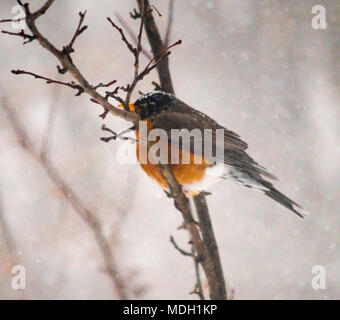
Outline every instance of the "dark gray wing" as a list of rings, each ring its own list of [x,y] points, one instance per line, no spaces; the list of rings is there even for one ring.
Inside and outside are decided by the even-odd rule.
[[[191,137],[180,139],[174,139],[171,133],[171,129],[186,129],[190,131],[199,129],[203,138],[205,129],[210,129],[212,133],[212,154],[215,158],[216,161],[236,167],[240,170],[248,172],[254,175],[259,174],[272,179],[276,179],[276,177],[270,173],[251,158],[245,151],[247,148],[247,144],[240,139],[239,135],[217,124],[215,121],[204,114],[192,108],[187,107],[191,109],[186,109],[179,111],[170,110],[160,113],[152,118],[153,128],[159,128],[165,130],[171,143],[180,144],[180,147],[193,153],[196,153],[195,142],[193,138]],[[203,139],[201,139],[202,150],[203,150]]]

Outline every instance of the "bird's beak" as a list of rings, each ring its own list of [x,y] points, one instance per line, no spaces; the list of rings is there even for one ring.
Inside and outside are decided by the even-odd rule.
[[[134,103],[130,102],[129,105],[130,111],[135,111],[135,107]],[[124,109],[124,106],[123,105],[119,105],[118,107]]]

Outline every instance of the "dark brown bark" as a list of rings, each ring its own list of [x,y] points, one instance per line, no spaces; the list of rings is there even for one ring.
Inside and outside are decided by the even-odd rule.
[[[152,51],[154,57],[158,57],[165,51],[165,47],[162,40],[154,19],[152,13],[146,17],[145,24],[145,29]],[[169,68],[169,60],[167,56],[158,66],[157,68],[159,79],[161,86],[162,90],[169,93],[174,93],[174,90],[170,73]],[[140,11],[143,4],[143,1],[145,7],[149,7],[150,5],[149,0],[137,0]]]
[[[194,201],[198,217],[203,240],[207,247],[207,250],[210,256],[210,262],[213,267],[208,269],[212,272],[211,277],[214,277],[213,285],[214,287],[211,291],[212,294],[211,299],[217,299],[220,297],[227,297],[225,285],[225,281],[224,277],[217,244],[214,234],[209,212],[204,193],[201,193],[195,197],[194,196]]]

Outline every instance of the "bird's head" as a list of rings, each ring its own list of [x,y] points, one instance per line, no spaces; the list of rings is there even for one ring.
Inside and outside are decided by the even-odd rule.
[[[140,117],[142,119],[148,118],[148,117],[159,113],[171,107],[171,105],[174,100],[175,99],[173,95],[159,91],[154,91],[144,95],[139,98],[133,103],[129,103],[130,110],[136,112]],[[124,108],[121,104],[119,107]]]

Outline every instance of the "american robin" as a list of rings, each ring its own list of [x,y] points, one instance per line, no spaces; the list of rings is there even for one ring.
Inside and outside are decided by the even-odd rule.
[[[188,106],[173,95],[158,91],[154,91],[141,97],[134,102],[130,104],[130,109],[138,114],[141,120],[145,121],[148,134],[152,129],[163,129],[167,134],[168,159],[170,167],[179,183],[188,197],[195,195],[203,191],[207,191],[212,184],[222,179],[229,179],[250,189],[260,191],[296,214],[301,218],[308,213],[296,203],[277,190],[267,179],[277,180],[275,176],[270,173],[256,162],[246,153],[247,143],[241,140],[239,135],[225,128],[205,114]],[[191,140],[187,143],[173,139],[171,132],[175,129],[186,129],[190,131],[195,129],[203,134],[207,128],[212,134],[211,145],[212,154],[214,157],[214,162],[208,160],[201,148],[197,154]],[[146,145],[148,152],[152,144],[146,142],[148,137],[141,137],[140,128],[138,124],[134,128],[137,140],[136,149],[136,154],[142,169],[166,191],[168,191],[167,182],[159,170],[157,163],[150,161],[149,154],[142,156],[140,150],[141,146]],[[181,160],[187,155],[190,161],[171,163],[171,154],[178,151]],[[204,149],[206,141],[202,138],[201,143]]]

